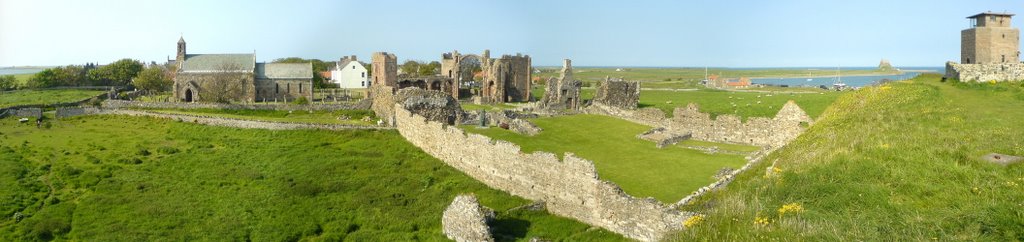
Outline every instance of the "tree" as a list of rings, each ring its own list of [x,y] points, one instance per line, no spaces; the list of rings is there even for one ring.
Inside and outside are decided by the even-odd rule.
[[[98,68],[89,70],[87,75],[88,77],[94,85],[126,85],[130,83],[131,79],[135,77],[142,71],[143,67],[142,63],[136,60],[126,58]]]
[[[372,63],[366,63],[368,64],[364,64],[364,67],[367,71],[367,77],[372,76],[373,72],[372,74],[373,69],[372,67]]]
[[[437,61],[433,61],[428,64],[420,66],[418,75],[423,76],[431,76],[436,75],[440,72],[441,64],[441,63]]]
[[[62,86],[73,86],[86,84],[87,80],[84,69],[80,66],[75,66],[71,65],[69,66],[65,66],[46,69],[36,74],[28,81],[26,86],[30,88],[44,88]]]
[[[218,71],[213,74],[201,84],[201,95],[204,100],[221,103],[227,103],[238,99],[246,94],[248,82],[247,73],[237,71],[243,68],[235,64],[225,63],[218,66]]]
[[[153,64],[152,66],[141,71],[133,81],[133,86],[148,92],[157,92],[169,90],[172,83],[168,73],[161,68]]]
[[[4,76],[0,76],[0,91],[3,91],[12,90],[16,89],[18,85],[17,80],[13,75],[6,75]]]
[[[419,74],[420,63],[412,60],[407,60],[409,61],[404,62],[400,67],[401,72],[407,75],[415,75]]]

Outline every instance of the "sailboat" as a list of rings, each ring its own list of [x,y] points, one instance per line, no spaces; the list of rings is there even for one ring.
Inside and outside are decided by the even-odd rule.
[[[841,90],[845,88],[846,88],[847,84],[843,83],[841,79],[841,68],[839,67],[837,67],[837,77],[834,83],[833,84],[833,88],[836,90]]]
[[[813,81],[813,79],[811,77],[811,72],[809,69],[808,73],[808,77],[806,81],[809,82]]]

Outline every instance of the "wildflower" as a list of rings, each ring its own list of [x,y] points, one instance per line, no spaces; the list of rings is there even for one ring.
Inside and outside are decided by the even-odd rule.
[[[890,145],[886,143],[883,143],[880,147],[884,149],[886,149],[890,148]]]
[[[990,80],[989,83],[994,85],[995,83],[996,85],[996,81],[994,80]]]
[[[704,216],[702,215],[695,215],[688,218],[688,219],[683,222],[684,227],[689,228],[695,226],[700,223],[704,220]]]
[[[800,204],[796,203],[789,203],[791,204],[786,204],[781,207],[778,210],[779,216],[782,216],[787,213],[799,213],[803,211],[804,210]]]
[[[1015,187],[1019,185],[1015,182],[1011,181],[1004,182],[1006,183],[1006,186],[1013,187]]]
[[[879,89],[883,90],[887,90],[891,89],[891,86],[883,86]]]
[[[761,226],[765,226],[769,224],[771,222],[769,218],[765,217],[756,216],[754,222],[755,225]]]
[[[980,194],[980,189],[978,187],[974,187],[971,189],[972,193],[979,194]]]

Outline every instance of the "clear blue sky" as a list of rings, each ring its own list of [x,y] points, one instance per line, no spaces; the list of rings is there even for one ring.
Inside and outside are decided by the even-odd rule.
[[[966,0],[748,1],[448,1],[318,1],[241,1],[237,0],[131,1],[96,0],[86,1],[26,0],[0,0],[0,66],[81,64],[87,62],[107,63],[124,57],[162,62],[175,53],[175,44],[181,33],[187,41],[189,53],[249,53],[255,51],[259,62],[293,56],[331,60],[354,54],[367,61],[373,51],[387,51],[397,54],[400,60],[436,61],[443,52],[477,53],[490,48],[492,55],[523,53],[532,55],[534,65],[559,65],[562,58],[571,58],[576,66],[706,66],[740,67],[875,66],[882,57],[899,66],[941,66],[945,61],[959,59],[959,31],[969,26],[965,17],[988,10],[1024,14],[1024,0]],[[1013,26],[1024,26],[1024,16],[1016,16]]]

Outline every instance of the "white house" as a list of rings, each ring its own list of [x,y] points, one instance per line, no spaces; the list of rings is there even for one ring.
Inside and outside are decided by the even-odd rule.
[[[369,82],[367,70],[362,63],[360,63],[354,55],[341,58],[331,72],[331,82],[339,85],[340,88],[368,88]]]

